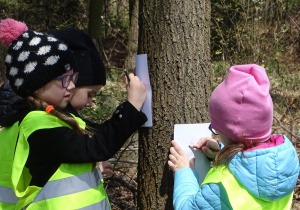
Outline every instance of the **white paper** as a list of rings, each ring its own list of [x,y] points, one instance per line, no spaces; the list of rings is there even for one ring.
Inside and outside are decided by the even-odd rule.
[[[148,120],[143,126],[144,127],[152,127],[152,92],[151,88],[149,75],[147,61],[147,54],[139,54],[141,55],[136,55],[136,77],[137,75],[146,87],[147,91],[147,93],[145,101],[141,110],[147,116]]]
[[[202,152],[198,150],[193,149],[188,146],[192,145],[196,145],[200,138],[205,137],[211,137],[211,131],[207,128],[209,127],[209,123],[201,123],[199,124],[175,124],[174,127],[174,139],[178,145],[182,148],[189,158],[191,160],[194,156],[195,158],[195,169],[198,173],[199,177],[199,185],[203,182],[206,175],[210,169],[211,168],[211,164],[206,155]]]

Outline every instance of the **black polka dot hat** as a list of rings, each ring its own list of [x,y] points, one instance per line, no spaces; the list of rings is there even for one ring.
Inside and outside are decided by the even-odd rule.
[[[24,23],[10,19],[5,19],[0,22],[0,39],[3,45],[8,48],[5,60],[6,70],[6,76],[9,81],[12,88],[17,94],[23,97],[27,97],[37,90],[42,87],[55,78],[65,73],[69,70],[75,68],[75,61],[73,53],[66,44],[59,40],[55,36],[30,30],[29,31]]]

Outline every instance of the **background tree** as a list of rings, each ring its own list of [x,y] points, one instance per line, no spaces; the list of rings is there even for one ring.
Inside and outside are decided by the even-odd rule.
[[[208,101],[211,91],[210,50],[209,44],[210,36],[210,0],[199,0],[183,1],[179,0],[171,1],[154,1],[140,0],[139,33],[139,43],[138,54],[148,54],[148,65],[153,96],[152,95],[153,107],[153,127],[139,129],[139,155],[138,178],[138,209],[172,209],[173,178],[173,174],[169,169],[167,165],[169,150],[173,132],[174,124],[185,123],[199,123],[208,121]]]
[[[134,67],[135,65],[135,57],[137,53],[138,43],[138,20],[139,4],[139,0],[129,0],[129,10],[130,26],[128,32],[128,40],[127,42],[125,63],[124,65],[125,69],[129,69]]]
[[[90,0],[89,5],[89,14],[88,33],[91,38],[92,38],[95,45],[98,49],[98,52],[102,55],[103,50],[102,37],[104,33],[103,32],[104,29],[102,20],[104,8],[104,0]]]
[[[87,16],[86,5],[82,3],[82,0],[50,0],[52,1],[44,0],[30,0],[32,1],[22,0],[15,1],[7,0],[0,0],[0,20],[7,18],[12,18],[21,21],[25,22],[29,29],[33,29],[37,31],[41,31],[45,32],[55,28],[74,28],[87,29]],[[4,56],[6,52],[6,48],[1,45],[0,48],[0,85],[5,79]]]

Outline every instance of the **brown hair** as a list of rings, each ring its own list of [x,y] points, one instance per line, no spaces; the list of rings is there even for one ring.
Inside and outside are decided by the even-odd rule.
[[[224,161],[227,166],[231,160],[235,155],[236,153],[241,152],[242,152],[243,156],[247,158],[243,153],[244,150],[246,150],[245,147],[246,146],[242,143],[239,143],[235,144],[230,144],[226,146],[221,150],[218,152],[215,158],[214,165],[217,166],[223,164]]]
[[[218,152],[215,158],[214,165],[216,166],[220,165],[224,163],[228,166],[228,165],[231,160],[238,152],[242,152],[242,155],[247,159],[249,159],[245,156],[244,151],[246,150],[253,147],[257,146],[262,143],[271,142],[272,142],[272,139],[270,137],[267,141],[261,142],[259,142],[245,141],[245,139],[241,137],[242,141],[241,143],[239,142],[227,145],[223,149]]]
[[[68,124],[75,130],[76,130],[83,134],[86,134],[86,131],[80,127],[77,121],[72,117],[60,112],[58,109],[54,109],[50,111],[50,115],[51,113],[54,117],[55,116]],[[37,109],[45,111],[45,110],[48,105],[45,101],[35,98],[32,96],[28,96],[27,99],[30,103],[34,105]]]

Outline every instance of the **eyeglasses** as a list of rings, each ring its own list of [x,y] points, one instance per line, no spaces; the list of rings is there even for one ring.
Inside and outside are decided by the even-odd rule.
[[[71,81],[75,84],[78,78],[78,72],[74,73],[71,75],[67,75],[58,77],[56,78],[62,81],[62,87],[66,88],[70,83]]]
[[[211,132],[215,135],[219,135],[216,130],[213,129],[210,123],[209,127],[208,127]]]

